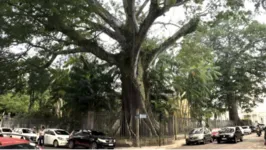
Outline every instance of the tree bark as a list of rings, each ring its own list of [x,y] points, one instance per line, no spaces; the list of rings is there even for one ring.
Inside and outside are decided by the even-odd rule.
[[[28,112],[31,112],[33,106],[35,101],[35,93],[33,89],[30,94],[29,106],[28,107]]]
[[[147,110],[146,106],[147,106],[144,83],[143,82],[143,73],[142,64],[138,63],[137,75],[135,78],[131,75],[134,73],[134,69],[127,69],[131,67],[130,63],[123,63],[123,66],[120,67],[122,86],[122,109],[121,130],[121,135],[124,136],[134,136],[135,138],[135,146],[139,146],[139,119],[136,118],[136,115],[143,114],[147,114],[147,118],[142,120],[149,128],[145,129],[148,131],[151,131],[151,134],[157,136],[157,130],[155,126],[154,125],[156,122],[154,118],[152,116],[152,112]],[[140,127],[143,128],[147,126],[145,126]]]
[[[236,101],[235,97],[233,93],[231,93],[227,95],[228,108],[229,112],[229,119],[235,123],[235,124],[239,124],[240,122],[239,113],[238,115],[238,110],[237,99]]]

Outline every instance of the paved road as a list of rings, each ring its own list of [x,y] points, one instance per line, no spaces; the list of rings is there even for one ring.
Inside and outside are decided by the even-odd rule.
[[[177,148],[180,149],[266,149],[266,146],[264,146],[264,137],[263,139],[264,134],[260,137],[258,137],[254,132],[253,134],[244,136],[244,140],[243,142],[233,143],[223,143],[219,144],[216,142],[211,143],[204,145],[192,145],[186,146],[188,145],[182,145],[184,146]]]
[[[186,146],[188,145],[183,145],[182,147],[174,148],[177,149],[266,149],[266,146],[264,146],[264,137],[263,139],[264,133],[261,137],[257,137],[257,136],[254,132],[253,134],[244,136],[243,142],[233,143],[223,143],[219,144],[216,142],[211,143],[203,145],[192,145]],[[52,147],[47,146],[46,145],[44,149],[56,149]],[[55,148],[57,149],[67,149],[66,148],[61,148],[63,147],[59,148]]]

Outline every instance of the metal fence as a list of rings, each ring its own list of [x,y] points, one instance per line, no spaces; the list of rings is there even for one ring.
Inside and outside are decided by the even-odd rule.
[[[39,128],[43,125],[47,128],[59,128],[67,130],[71,132],[74,129],[91,129],[101,131],[106,133],[111,136],[113,136],[119,139],[133,139],[132,135],[130,136],[126,136],[121,134],[121,121],[120,123],[121,118],[120,114],[102,113],[97,113],[91,112],[85,117],[75,118],[47,119],[25,118],[22,117],[18,118],[3,118],[1,122],[1,126],[4,127],[17,128],[21,127],[30,128],[35,127]],[[158,143],[158,137],[164,139],[168,139],[166,138],[173,139],[184,138],[188,132],[194,128],[202,127],[202,123],[194,119],[188,118],[177,118],[173,116],[166,117],[162,118],[156,116],[153,123],[156,128],[158,135],[151,134],[151,131],[150,131],[146,121],[144,120],[140,122],[140,135],[142,139],[142,142],[149,141],[153,140]],[[204,124],[211,129],[214,128],[220,128],[235,125],[231,121],[225,120],[210,120]],[[167,142],[162,141],[162,144],[166,144]]]

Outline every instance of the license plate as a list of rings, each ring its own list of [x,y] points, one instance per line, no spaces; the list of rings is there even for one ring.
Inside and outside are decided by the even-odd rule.
[[[222,138],[222,140],[227,140],[227,138]]]
[[[109,144],[109,146],[113,146],[113,144]]]

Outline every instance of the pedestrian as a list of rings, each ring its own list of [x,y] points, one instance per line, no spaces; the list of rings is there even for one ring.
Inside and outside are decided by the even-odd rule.
[[[45,127],[43,126],[42,126],[39,132],[39,135],[38,142],[40,146],[44,146],[44,131]]]

